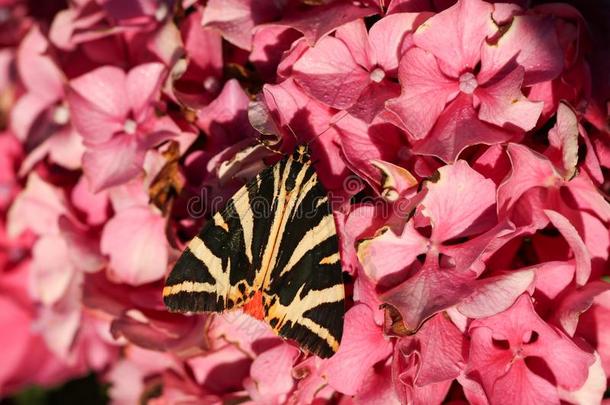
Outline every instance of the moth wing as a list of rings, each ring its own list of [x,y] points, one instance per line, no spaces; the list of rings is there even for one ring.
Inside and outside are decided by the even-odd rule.
[[[265,228],[269,226],[264,210],[270,210],[273,199],[273,173],[275,165],[263,171],[241,188],[236,193],[227,203],[224,209],[216,213],[203,227],[197,236],[192,239],[174,266],[166,281],[163,293],[164,303],[169,310],[177,312],[218,312],[242,306],[251,298],[258,286],[254,285],[257,269],[260,269],[259,247],[266,242]]]
[[[278,250],[268,286],[264,289],[263,300],[266,311],[265,319],[280,336],[295,340],[306,350],[324,358],[332,356],[338,349],[343,332],[344,300],[345,295],[340,262],[338,239],[332,212],[325,189],[318,180],[314,170],[310,165],[307,169],[313,171],[306,182],[302,183],[296,196],[297,202],[290,212],[285,213],[285,230],[278,241]]]

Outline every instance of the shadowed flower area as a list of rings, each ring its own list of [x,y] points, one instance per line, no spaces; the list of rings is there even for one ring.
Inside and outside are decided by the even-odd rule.
[[[379,0],[280,0],[0,0],[0,403],[13,404],[354,404],[508,404],[600,404],[609,400],[610,368],[610,5],[607,1]],[[228,232],[230,226],[214,215],[241,187],[305,143],[317,175],[327,194],[338,239],[339,256],[322,257],[314,272],[340,261],[345,295],[343,333],[336,353],[325,359],[278,335],[264,320],[275,304],[255,306],[257,298],[222,313],[172,313],[163,303],[165,281],[186,246],[206,222]],[[318,303],[308,302],[309,284],[295,294],[286,319],[311,316],[298,333],[325,336],[324,314],[307,312],[336,302],[314,290]],[[253,228],[254,186],[235,199],[252,207],[236,219]],[[305,242],[294,241],[294,258],[322,244],[310,231]],[[222,262],[216,287],[229,279],[234,294],[242,286],[224,273],[235,264]],[[254,243],[240,226],[238,235],[252,264]],[[194,266],[191,278],[198,281],[211,272]],[[275,179],[274,190],[283,182],[299,184],[302,179]],[[284,239],[300,234],[284,228]],[[233,242],[223,252],[241,248]],[[286,272],[299,271],[295,261]],[[204,281],[190,288],[213,285]]]

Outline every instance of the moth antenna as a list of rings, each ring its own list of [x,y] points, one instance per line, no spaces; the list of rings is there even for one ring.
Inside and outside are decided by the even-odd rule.
[[[285,126],[286,125],[290,132],[293,136],[294,137],[297,144],[299,143],[298,138],[296,134],[289,124],[288,120],[285,120],[279,108],[279,105],[277,101],[272,93],[264,89],[263,88],[263,92],[265,92],[265,94],[269,94],[273,100],[276,106],[278,114],[280,115],[280,121],[284,121],[286,122]]]
[[[265,148],[270,151],[276,154],[284,156],[282,155],[285,155],[281,152],[269,146],[259,138],[257,138],[259,137],[255,138],[257,142],[258,143]]]
[[[349,114],[347,111],[343,111],[343,115],[339,118],[330,123],[329,123],[328,127],[314,137],[308,142],[307,141],[307,146],[308,148],[310,144],[317,139],[332,127],[337,123],[343,119],[343,118]]]

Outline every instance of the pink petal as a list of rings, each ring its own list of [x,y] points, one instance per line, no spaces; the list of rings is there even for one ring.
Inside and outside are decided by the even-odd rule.
[[[530,287],[534,281],[535,273],[533,269],[526,269],[522,270],[509,272],[478,280],[474,291],[472,295],[462,301],[456,308],[464,315],[470,318],[479,318],[488,317],[507,310],[516,300],[516,299]]]
[[[291,374],[293,364],[299,354],[299,349],[284,343],[275,347],[260,354],[252,363],[250,370],[250,377],[244,384],[245,387],[253,401],[260,403],[283,403],[294,386],[294,380]]]
[[[491,207],[495,204],[495,184],[490,180],[485,178],[475,171],[464,161],[459,161],[454,164],[442,167],[438,171],[440,176],[438,181],[428,184],[428,192],[421,203],[422,214],[430,219],[433,230],[432,239],[437,242],[444,241],[460,236],[470,227]]]
[[[559,306],[555,308],[551,318],[551,322],[556,324],[562,328],[568,335],[573,337],[576,331],[579,321],[579,316],[590,308],[596,296],[604,293],[610,289],[610,283],[602,281],[594,281],[578,289],[571,290],[560,302]]]
[[[75,221],[70,220],[67,216],[63,216],[59,218],[59,225],[62,238],[67,245],[67,251],[70,264],[79,271],[89,273],[93,273],[102,269],[106,263],[99,250],[99,239],[97,233],[90,232],[88,228]]]
[[[372,183],[373,187],[378,187],[381,183],[381,175],[379,169],[374,166],[371,162],[373,159],[391,162],[397,162],[400,158],[401,153],[406,149],[404,145],[405,140],[401,133],[393,126],[388,124],[369,125],[364,121],[350,115],[347,115],[335,124],[339,132],[341,139],[342,150],[348,163],[353,171]]]
[[[499,212],[506,212],[513,206],[526,191],[534,187],[545,185],[552,185],[556,180],[560,178],[547,158],[535,152],[523,145],[513,144],[509,144],[507,148],[507,152],[511,161],[512,171],[510,175],[498,188],[498,202]]]
[[[421,354],[417,351],[408,350],[408,352],[403,351],[403,347],[399,342],[395,347],[394,357],[392,365],[392,378],[395,390],[402,404],[421,403],[440,405],[446,397],[451,385],[451,380],[446,380],[439,383],[433,383],[422,386],[417,384],[418,374],[422,364]]]
[[[255,26],[263,22],[272,20],[276,15],[278,11],[274,3],[270,2],[258,2],[250,0],[212,0],[207,3],[202,23],[205,26],[216,28],[222,33],[224,38],[234,45],[247,51],[251,50],[252,31]]]
[[[469,271],[457,271],[449,269],[441,269],[438,265],[438,259],[436,255],[428,254],[426,261],[421,269],[404,282],[384,293],[380,296],[383,302],[392,306],[401,314],[404,329],[408,332],[415,332],[425,320],[435,314],[459,303],[474,292],[475,284],[475,274]]]
[[[23,142],[31,138],[30,136],[33,131],[32,130],[38,120],[48,111],[49,105],[47,101],[34,93],[26,93],[17,100],[10,112],[10,130]]]
[[[482,73],[488,70],[498,71],[512,59],[516,57],[516,62],[524,68],[525,73],[522,85],[527,86],[556,78],[563,71],[563,54],[558,41],[555,27],[552,19],[533,15],[521,15],[514,17],[507,31],[501,36],[496,45],[492,46],[485,46],[485,55],[482,59]],[[488,77],[493,76],[490,71]]]
[[[548,366],[545,372],[550,372],[559,386],[571,390],[578,388],[586,381],[588,368],[594,361],[594,357],[581,349],[567,336],[548,325],[538,317],[533,308],[530,297],[523,295],[510,309],[493,317],[475,321],[470,325],[471,342],[469,375],[475,375],[482,383],[487,395],[493,398],[504,398],[512,392],[520,392],[522,399],[518,403],[531,403],[532,398],[538,398],[542,395],[547,398],[556,397],[555,387],[546,380],[531,371],[531,367],[536,367],[531,363],[524,360],[529,357],[537,357]],[[492,339],[503,341],[502,345],[494,344]]]
[[[556,168],[562,171],[563,177],[568,180],[572,178],[576,172],[576,166],[578,162],[578,143],[579,135],[578,120],[575,113],[567,104],[562,102],[559,105],[557,112],[557,121],[554,127],[550,130],[548,135],[550,146],[547,155],[554,163]]]
[[[523,75],[524,71],[522,67],[517,67],[510,72],[503,75],[500,79],[489,81],[475,90],[475,95],[480,99],[479,118],[487,122],[503,127],[508,128],[512,125],[527,131],[534,128],[542,111],[543,106],[543,102],[533,102],[528,100],[521,92],[521,85],[523,81]]]
[[[246,355],[235,345],[225,345],[224,347],[216,351],[200,356],[192,357],[187,360],[187,364],[192,368],[195,379],[198,384],[204,386],[208,391],[219,393],[241,389],[243,380],[248,376],[249,367],[252,362],[250,358]]]
[[[255,31],[252,42],[252,51],[249,56],[249,60],[255,65],[256,69],[266,77],[272,78],[278,69],[278,66],[286,52],[297,39],[301,37],[301,34],[295,30],[284,26],[262,25]]]
[[[302,57],[296,62],[293,68],[293,76],[296,82],[310,95],[320,101],[332,107],[343,109],[347,108],[354,104],[366,86],[369,82],[369,73],[357,64],[346,45],[339,39],[331,37],[325,37],[315,46],[304,53]]]
[[[383,80],[378,83],[374,81],[364,88],[357,101],[353,106],[348,109],[349,113],[354,116],[362,119],[370,123],[376,118],[378,114],[384,111],[386,101],[398,97],[400,94],[400,85],[389,80]],[[370,74],[373,75],[375,71]]]
[[[470,96],[461,92],[457,98],[450,103],[440,116],[432,130],[425,139],[415,144],[414,149],[415,153],[439,157],[446,162],[451,162],[458,158],[464,149],[470,146],[480,144],[490,145],[505,142],[515,135],[511,132],[483,122],[477,116]]]
[[[576,332],[576,336],[584,338],[596,351],[601,357],[603,368],[606,374],[610,371],[610,341],[605,338],[609,332],[610,324],[610,292],[605,292],[595,297],[593,304],[588,310],[580,315]]]
[[[437,14],[429,19],[421,26],[417,30],[414,35],[414,41],[417,46],[433,54],[438,58],[442,59],[449,69],[451,75],[456,77],[463,71],[467,69],[474,70],[480,58],[480,49],[486,37],[491,36],[497,29],[491,17],[493,6],[486,2],[479,0],[459,0],[455,5]]]
[[[247,114],[249,101],[247,96],[237,81],[233,79],[228,81],[225,85],[220,94],[212,103],[198,111],[197,118],[197,126],[207,133],[210,138],[208,147],[212,150],[219,150],[231,145],[239,140],[250,137],[254,137],[256,133],[249,122]]]
[[[596,358],[596,362],[589,367],[587,381],[578,389],[574,391],[559,389],[560,398],[564,401],[580,404],[591,403],[589,404],[603,403],[602,399],[607,387],[606,373],[605,375],[601,359],[598,353],[594,353]]]
[[[58,301],[66,292],[71,282],[76,270],[72,265],[69,258],[68,247],[65,241],[59,236],[45,236],[38,240],[33,248],[33,253],[34,259],[32,265],[31,274],[32,296],[46,305],[51,305]]]
[[[576,268],[575,279],[577,286],[583,286],[589,279],[591,272],[591,260],[590,255],[582,239],[572,224],[562,215],[552,210],[544,210],[544,212],[552,223],[558,230],[568,243],[573,253],[576,264]]]
[[[97,192],[106,188],[118,185],[126,182],[133,178],[141,172],[144,159],[144,152],[133,135],[125,134],[120,134],[107,142],[96,146],[86,152],[83,157],[83,169],[86,176],[93,191]]]
[[[325,371],[328,377],[328,383],[335,389],[347,395],[353,395],[357,393],[365,377],[375,363],[388,357],[392,351],[392,344],[384,338],[382,331],[374,322],[371,310],[365,305],[357,304],[346,313],[344,330],[342,342],[337,353],[326,362]]]
[[[303,33],[310,46],[314,44],[321,38],[340,26],[354,20],[378,13],[373,8],[361,7],[355,4],[347,2],[332,2],[325,4],[316,6],[304,11],[296,11],[275,24],[289,26]]]
[[[379,370],[372,370],[364,380],[363,385],[354,398],[354,403],[359,404],[382,405],[399,405],[400,403],[399,399],[392,385],[391,367],[387,366]]]
[[[378,284],[384,278],[392,275],[396,276],[397,273],[408,268],[415,260],[418,255],[427,252],[428,246],[428,241],[418,232],[414,228],[411,220],[405,226],[400,235],[397,235],[390,227],[384,227],[377,231],[375,237],[371,239],[366,239],[358,245],[358,256],[367,275]]]
[[[39,235],[49,234],[58,232],[58,220],[61,215],[67,213],[67,206],[64,195],[62,190],[50,184],[43,180],[34,172],[29,175],[25,189],[18,195],[8,212],[7,225],[7,234],[12,237],[17,237],[25,230],[29,229]]]
[[[419,201],[415,198],[417,193],[416,187],[418,183],[417,179],[407,170],[402,167],[384,161],[376,160],[371,161],[372,165],[379,170],[382,178],[381,183],[382,190],[381,194],[387,201],[392,202],[401,203],[395,207],[396,209],[395,216],[400,217],[407,218],[409,213]],[[404,204],[405,201],[411,200],[411,204]]]
[[[160,63],[146,63],[148,64],[139,65],[130,70],[127,74],[125,81],[125,88],[127,92],[128,101],[134,116],[135,121],[139,122],[143,121],[151,106],[151,102],[158,96],[159,89],[162,83],[164,77],[163,73],[165,69],[164,65]]]
[[[440,70],[433,55],[421,49],[413,48],[407,52],[401,60],[398,74],[402,89],[401,96],[386,103],[387,109],[395,114],[399,118],[402,125],[414,139],[421,139],[425,137],[433,126],[453,94],[457,93],[457,82],[446,77]],[[426,104],[420,101],[426,99]]]
[[[372,55],[373,50],[369,44],[367,28],[366,27],[363,19],[358,19],[341,26],[337,29],[334,36],[342,41],[347,47],[354,61],[363,68],[369,71],[377,64]]]
[[[49,46],[48,42],[37,26],[34,26],[28,33],[22,41],[17,53],[17,66],[21,79],[28,90],[36,95],[47,103],[51,103],[59,99],[63,96],[64,76],[62,72],[50,57],[46,54]]]
[[[424,324],[416,335],[401,338],[397,345],[402,354],[417,350],[420,355],[420,366],[414,383],[418,386],[424,386],[449,380],[450,381],[457,377],[461,372],[465,364],[464,349],[467,342],[462,332],[443,314],[437,314]]]
[[[86,177],[82,176],[81,177],[76,185],[73,189],[71,195],[71,199],[74,206],[84,212],[86,216],[88,225],[98,225],[103,224],[107,220],[109,213],[109,205],[108,194],[104,192],[93,193],[90,189]]]
[[[157,280],[165,275],[168,258],[167,241],[165,237],[165,219],[153,212],[147,207],[133,207],[121,211],[108,221],[102,234],[101,245],[101,251],[110,256],[110,274],[114,280],[137,286],[146,283]]]
[[[105,66],[94,70],[70,81],[70,90],[68,94],[68,102],[70,107],[71,119],[75,127],[84,138],[86,143],[93,144],[107,141],[116,132],[122,130],[126,118],[129,112],[129,96],[126,89],[126,75],[120,68]]]
[[[370,46],[373,51],[372,61],[381,67],[390,74],[398,69],[399,61],[401,58],[401,46],[405,38],[407,33],[413,31],[425,21],[432,13],[422,12],[424,13],[400,13],[387,15],[372,26],[369,32],[369,40]]]

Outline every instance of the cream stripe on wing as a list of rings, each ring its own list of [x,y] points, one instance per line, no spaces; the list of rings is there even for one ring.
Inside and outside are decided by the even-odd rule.
[[[202,262],[205,263],[211,276],[216,280],[216,290],[219,295],[225,296],[228,292],[227,290],[230,285],[230,281],[228,267],[225,271],[222,266],[222,260],[211,252],[202,240],[197,236],[191,240],[188,246],[195,257]]]
[[[309,230],[299,242],[287,263],[280,273],[280,277],[291,270],[295,264],[299,262],[306,253],[331,237],[335,235],[334,222],[332,214],[328,214],[313,228]],[[316,245],[312,245],[312,241],[317,241]]]
[[[212,293],[216,293],[216,286],[208,283],[195,282],[189,281],[185,281],[178,284],[164,287],[163,292],[163,296],[168,296],[180,293],[181,292],[193,292],[197,293],[202,292]]]
[[[251,202],[248,193],[239,202],[240,207],[236,207],[236,211],[242,228],[245,247],[245,253],[250,265],[253,263],[252,246],[253,240],[254,226],[254,222],[253,211],[251,206]],[[243,205],[241,204],[245,204],[247,208],[245,211],[239,209]]]

